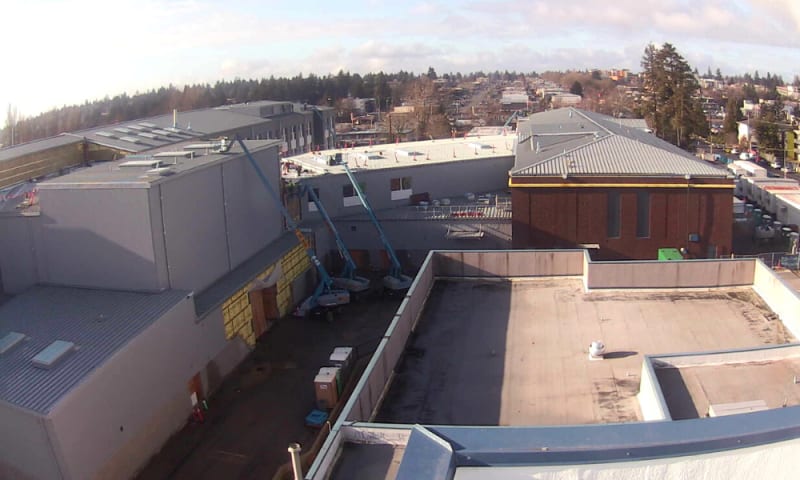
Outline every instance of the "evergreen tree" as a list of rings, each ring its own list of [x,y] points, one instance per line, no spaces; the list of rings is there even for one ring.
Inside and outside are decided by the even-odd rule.
[[[759,117],[756,123],[755,128],[760,150],[767,153],[782,152],[781,131],[779,126],[780,114],[783,107],[780,101],[774,101],[769,103],[765,103],[761,105]]]
[[[583,97],[583,88],[582,84],[578,81],[576,80],[572,85],[570,88],[570,93]]]
[[[643,68],[643,91],[642,114],[659,137],[685,147],[693,135],[707,136],[708,126],[698,98],[700,88],[690,66],[671,44],[666,43],[658,49],[652,44],[646,47],[641,63]]]
[[[731,134],[738,135],[738,127],[737,123],[741,118],[741,113],[740,108],[741,100],[733,96],[728,98],[725,111],[725,117],[723,125],[723,132],[726,134]]]

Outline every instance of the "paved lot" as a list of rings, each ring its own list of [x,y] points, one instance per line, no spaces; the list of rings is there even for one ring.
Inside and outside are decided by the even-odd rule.
[[[702,351],[786,343],[789,338],[778,321],[771,321],[771,312],[757,295],[748,288],[723,289],[711,291],[621,292],[583,293],[579,279],[544,279],[506,283],[437,281],[416,332],[376,421],[403,423],[471,425],[549,425],[641,421],[637,397],[643,354]],[[609,349],[605,361],[589,361],[588,346],[594,340],[603,340]]]
[[[309,447],[317,431],[304,427],[304,417],[314,406],[313,378],[335,346],[356,346],[361,357],[371,354],[399,306],[400,299],[372,299],[347,306],[331,324],[323,320],[287,318],[278,322],[264,336],[250,356],[209,401],[210,413],[203,424],[189,424],[171,439],[163,449],[138,476],[138,480],[185,479],[271,479],[279,466],[289,461],[287,446],[293,441]]]

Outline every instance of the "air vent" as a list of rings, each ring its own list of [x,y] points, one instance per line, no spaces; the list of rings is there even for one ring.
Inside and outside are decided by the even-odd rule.
[[[190,151],[168,151],[164,152],[160,152],[153,154],[153,158],[168,158],[185,157],[189,157],[193,156],[194,152]]]
[[[18,332],[10,332],[3,337],[0,341],[0,355],[4,354],[13,348],[25,339],[27,337],[23,334]]]
[[[133,160],[124,162],[119,165],[121,167],[150,167],[152,168],[157,166],[160,162],[159,160],[152,159],[148,160]]]
[[[166,166],[162,167],[158,167],[145,171],[149,175],[156,175],[165,176],[170,175],[174,173],[174,169],[170,166]]]
[[[31,361],[35,367],[46,369],[52,368],[61,361],[75,349],[75,343],[60,340],[56,340],[49,345],[35,356]]]

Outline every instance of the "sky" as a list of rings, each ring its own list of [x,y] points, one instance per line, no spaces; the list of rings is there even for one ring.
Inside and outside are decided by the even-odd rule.
[[[6,0],[0,4],[0,60],[0,124],[4,124],[9,104],[28,117],[49,109],[170,84],[205,83],[224,79],[335,73],[341,70],[357,73],[409,71],[422,74],[432,67],[439,73],[505,70],[523,72],[552,70],[626,68],[639,72],[642,53],[647,44],[669,42],[701,73],[719,68],[723,74],[778,72],[788,82],[800,73],[800,0],[501,0],[420,1],[376,0],[298,1],[246,0]]]

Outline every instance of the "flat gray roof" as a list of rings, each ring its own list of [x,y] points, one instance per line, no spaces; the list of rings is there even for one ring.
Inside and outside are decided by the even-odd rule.
[[[0,339],[12,332],[25,334],[24,340],[0,356],[0,401],[44,415],[65,395],[93,371],[97,369],[117,351],[186,297],[189,292],[173,290],[152,294],[72,288],[36,286],[8,300],[0,306]],[[77,348],[49,370],[36,367],[30,361],[55,340],[73,342]]]
[[[463,161],[501,157],[509,157],[514,155],[514,144],[516,140],[514,135],[492,135],[488,136],[472,136],[413,142],[394,143],[352,148],[327,150],[288,157],[282,163],[290,163],[302,166],[310,172],[298,178],[308,178],[325,174],[345,174],[344,168],[340,165],[328,165],[329,158],[339,153],[353,172],[378,169],[385,169],[414,166],[421,166],[434,163],[455,163]],[[288,179],[299,177],[293,173],[284,175]]]
[[[89,167],[77,169],[68,174],[38,183],[38,189],[85,187],[112,187],[146,188],[153,184],[163,181],[173,175],[177,175],[218,162],[223,162],[233,158],[239,158],[244,154],[238,143],[233,143],[227,153],[206,153],[202,150],[195,150],[196,154],[191,158],[185,157],[155,158],[151,156],[162,151],[182,151],[186,146],[198,143],[205,143],[194,140],[154,150],[146,155],[132,155],[113,162],[99,162]],[[162,167],[169,167],[171,171],[170,175],[148,174],[153,166],[127,167],[120,166],[126,162],[143,159],[160,160]],[[245,140],[246,144],[252,154],[264,148],[275,147],[280,144],[278,140]]]
[[[703,290],[614,291],[585,293],[580,279],[556,278],[503,281],[436,281],[414,335],[398,365],[396,375],[377,416],[376,422],[440,425],[490,425],[517,426],[610,423],[642,420],[637,399],[643,355],[650,354],[720,350],[787,343],[794,340],[779,321],[762,321],[775,315],[750,287]],[[602,340],[609,350],[604,360],[588,360],[588,347],[593,340]]]

